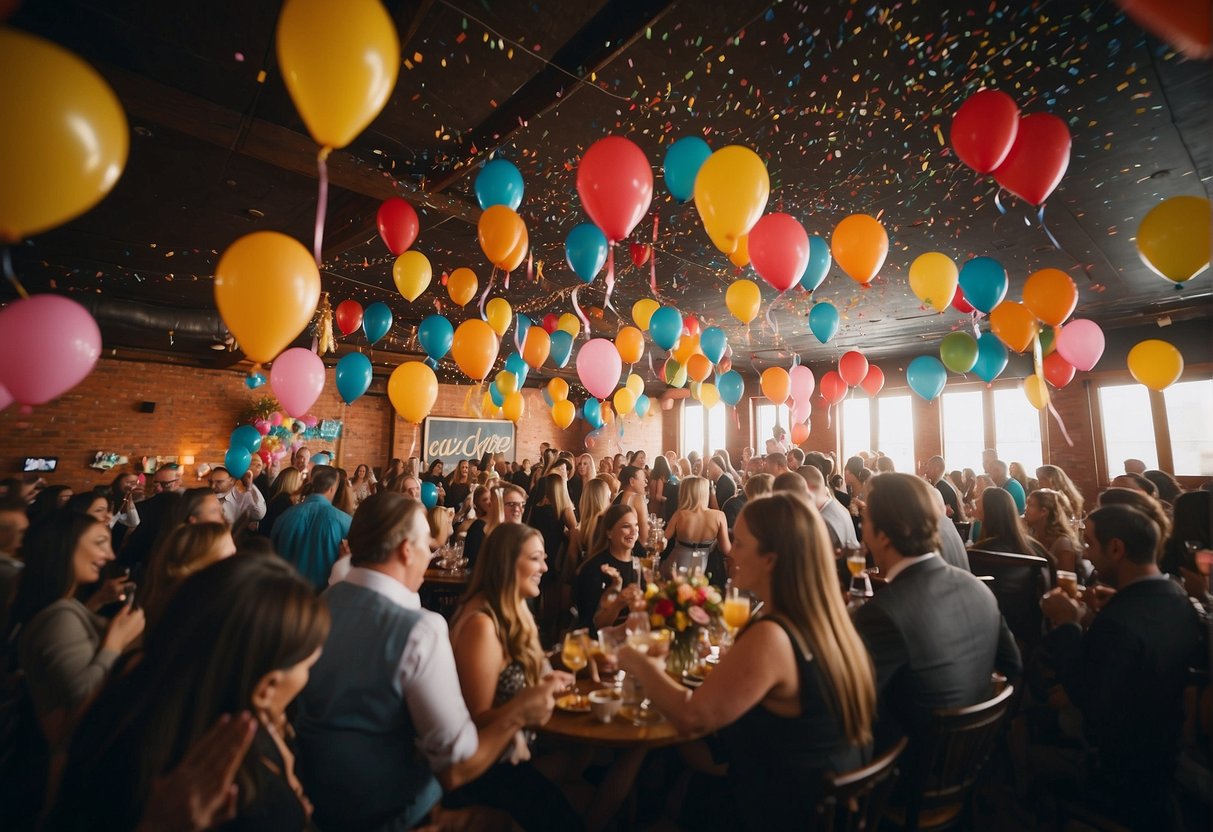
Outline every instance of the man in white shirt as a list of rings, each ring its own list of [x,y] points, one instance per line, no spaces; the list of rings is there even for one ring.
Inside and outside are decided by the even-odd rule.
[[[844,549],[859,549],[859,544],[850,513],[834,498],[832,489],[827,486],[820,469],[812,465],[805,465],[798,471],[806,481],[811,498],[826,524],[832,540],[836,547]]]
[[[266,505],[263,495],[253,483],[251,471],[246,473],[242,483],[243,489],[236,489],[236,479],[223,467],[216,467],[210,473],[210,484],[218,499],[226,522],[234,528],[243,515],[247,521],[257,521],[264,517],[266,512]]]

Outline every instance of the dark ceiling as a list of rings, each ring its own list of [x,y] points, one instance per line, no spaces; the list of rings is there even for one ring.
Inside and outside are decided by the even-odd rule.
[[[941,336],[970,322],[964,315],[927,312],[909,290],[905,272],[915,256],[938,249],[960,262],[977,255],[996,256],[1012,274],[1012,299],[1029,273],[1049,265],[1067,270],[1080,285],[1079,314],[1116,329],[1168,314],[1174,320],[1209,316],[1209,273],[1178,290],[1142,266],[1132,242],[1138,221],[1162,197],[1209,193],[1211,64],[1185,60],[1132,24],[1112,2],[902,2],[884,5],[843,2],[519,2],[406,0],[386,3],[402,38],[404,62],[394,96],[378,119],[347,150],[333,154],[323,276],[333,300],[387,301],[397,316],[388,350],[403,353],[420,318],[438,309],[457,323],[476,309],[452,307],[437,274],[470,265],[485,286],[490,269],[476,243],[475,171],[494,152],[516,163],[527,182],[521,213],[543,278],[514,273],[507,298],[532,317],[572,310],[568,292],[580,283],[564,262],[563,237],[584,218],[575,188],[576,165],[585,147],[610,132],[629,136],[645,151],[657,174],[655,200],[636,233],[646,243],[658,218],[656,263],[661,300],[730,329],[739,366],[785,361],[789,350],[816,362],[856,347],[873,357],[933,352]],[[315,150],[290,102],[274,60],[273,33],[279,2],[166,3],[153,0],[29,0],[11,22],[64,44],[95,64],[120,95],[134,129],[129,163],[114,192],[90,213],[17,249],[16,266],[28,289],[93,293],[181,313],[213,310],[212,275],[219,253],[238,236],[257,229],[281,229],[310,245],[316,205]],[[744,143],[765,159],[773,181],[769,210],[785,210],[826,239],[836,222],[854,211],[879,215],[892,238],[889,259],[871,288],[861,289],[836,267],[813,297],[795,289],[775,308],[776,334],[756,320],[749,344],[724,309],[724,289],[738,273],[711,245],[691,205],[675,204],[661,181],[660,163],[670,141],[693,133],[716,147]],[[961,165],[944,141],[955,107],[983,84],[1009,92],[1025,112],[1050,111],[1067,120],[1074,140],[1070,168],[1044,213],[1057,250],[1030,210],[1004,194],[1005,216],[996,205],[997,186]],[[416,247],[428,255],[437,273],[431,288],[413,305],[400,298],[391,280],[391,259],[374,231],[375,208],[394,193],[418,206],[423,226]],[[105,343],[205,357],[208,339],[172,339],[165,331],[110,328]],[[809,334],[805,317],[815,298],[834,301],[844,320],[836,341],[823,347]],[[614,303],[624,313],[648,291],[648,270],[631,267],[623,249]],[[602,278],[581,292],[583,304],[603,306]],[[598,326],[609,335],[618,324],[609,310]]]

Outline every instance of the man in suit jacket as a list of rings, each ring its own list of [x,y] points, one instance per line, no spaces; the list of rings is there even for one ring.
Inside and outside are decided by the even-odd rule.
[[[1044,597],[1041,606],[1054,628],[1045,640],[1067,697],[1082,712],[1084,737],[1098,752],[1098,768],[1088,773],[1087,790],[1091,798],[1109,808],[1119,821],[1135,829],[1177,829],[1171,794],[1183,720],[1183,694],[1189,667],[1202,665],[1199,619],[1183,589],[1159,571],[1154,558],[1160,531],[1152,519],[1127,505],[1109,505],[1090,514],[1085,521],[1084,540],[1100,580],[1116,590],[1093,618],[1086,606],[1057,588]],[[1092,592],[1088,597],[1094,607],[1099,598]]]
[[[891,736],[891,723],[913,738],[926,728],[933,710],[973,705],[992,697],[991,674],[996,670],[1014,680],[1022,668],[1019,651],[991,592],[974,576],[949,565],[939,556],[938,517],[929,486],[922,479],[907,474],[887,473],[874,478],[863,522],[863,538],[888,585],[855,613],[854,624],[867,645],[876,670],[880,704],[879,735]]]

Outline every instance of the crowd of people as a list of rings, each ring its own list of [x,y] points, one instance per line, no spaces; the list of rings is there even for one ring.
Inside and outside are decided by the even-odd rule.
[[[1209,488],[1184,492],[1173,478],[1131,460],[1105,491],[1086,499],[1061,467],[1043,464],[1034,474],[985,452],[980,475],[931,457],[918,474],[898,473],[887,456],[863,453],[838,464],[831,454],[789,448],[777,431],[763,453],[653,454],[641,450],[596,458],[542,446],[534,461],[393,459],[379,471],[359,464],[352,475],[300,447],[280,471],[258,459],[240,478],[215,467],[204,485],[187,489],[178,465],[163,466],[149,479],[122,472],[108,488],[84,492],[16,480],[0,483],[0,619],[5,639],[0,727],[0,825],[7,829],[398,829],[512,822],[523,829],[607,828],[612,818],[582,789],[602,764],[535,734],[573,677],[550,650],[570,628],[606,636],[647,604],[640,557],[659,556],[662,575],[702,575],[718,589],[743,592],[758,612],[693,691],[664,672],[661,656],[623,646],[617,662],[672,725],[704,748],[684,755],[682,779],[705,828],[811,828],[822,773],[859,768],[902,736],[921,742],[937,709],[970,706],[992,698],[996,677],[1023,690],[1016,715],[1028,726],[1033,747],[1012,753],[1038,786],[1089,802],[1130,828],[1178,828],[1177,763],[1209,766],[1198,750],[1211,721],[1205,642],[1211,531]],[[1050,588],[1039,604],[1049,631],[1038,640],[1010,630],[994,593],[970,570],[969,551],[1035,554],[1047,560]],[[468,561],[468,587],[451,621],[423,606],[421,588],[436,552],[459,540]],[[859,556],[876,588],[870,598],[851,595],[847,559]]]

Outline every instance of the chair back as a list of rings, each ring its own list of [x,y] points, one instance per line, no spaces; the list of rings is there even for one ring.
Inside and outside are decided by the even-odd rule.
[[[1040,606],[1040,599],[1050,587],[1049,562],[1046,558],[1034,555],[1003,553],[971,548],[968,553],[971,571],[975,576],[991,576],[994,580],[986,584],[993,593],[1010,630],[1017,640],[1029,650],[1039,644],[1044,632],[1044,618]]]
[[[813,828],[822,832],[859,832],[877,829],[890,793],[899,775],[896,763],[908,744],[908,738],[902,737],[898,742],[866,766],[846,773],[826,773],[823,779],[822,794],[816,808],[816,818]]]

